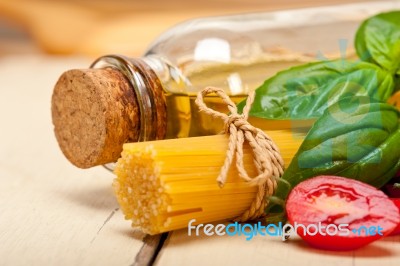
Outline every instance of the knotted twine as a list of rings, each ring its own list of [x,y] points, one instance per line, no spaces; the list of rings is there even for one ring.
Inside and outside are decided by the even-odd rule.
[[[229,134],[229,142],[225,160],[217,179],[218,185],[222,188],[226,182],[228,173],[234,158],[236,159],[235,164],[240,178],[253,185],[258,185],[258,190],[255,198],[249,208],[240,216],[235,219],[236,221],[243,222],[257,219],[265,215],[265,208],[268,201],[268,197],[272,196],[277,186],[278,179],[283,175],[284,167],[284,163],[277,146],[265,132],[253,126],[247,121],[250,109],[255,97],[254,91],[248,95],[245,106],[241,115],[239,114],[235,104],[221,88],[207,87],[197,94],[197,98],[195,102],[201,111],[211,116],[221,118],[225,124],[225,134]],[[246,140],[253,151],[254,163],[258,172],[256,177],[250,177],[244,167],[243,158],[243,145]],[[213,110],[207,107],[203,99],[207,94],[216,93],[227,105],[230,115]]]

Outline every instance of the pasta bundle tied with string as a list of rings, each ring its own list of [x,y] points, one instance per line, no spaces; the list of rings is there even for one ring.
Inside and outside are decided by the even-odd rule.
[[[209,136],[125,144],[115,170],[117,177],[114,181],[113,188],[126,219],[132,220],[132,226],[150,234],[154,234],[187,227],[189,221],[195,219],[197,224],[232,219],[243,221],[258,219],[263,216],[268,197],[272,195],[277,185],[277,180],[283,175],[284,163],[288,166],[301,144],[302,138],[294,135],[290,130],[274,130],[267,133],[247,123],[248,112],[255,94],[250,94],[242,115],[237,114],[236,106],[221,89],[209,87],[198,94],[196,102],[200,110],[224,120],[226,126],[224,135]],[[205,106],[202,98],[209,93],[217,93],[227,105],[230,112],[229,116],[212,110]],[[235,159],[235,167],[230,167]]]

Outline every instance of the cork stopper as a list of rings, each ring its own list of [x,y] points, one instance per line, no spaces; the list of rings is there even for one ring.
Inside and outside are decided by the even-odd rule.
[[[78,167],[85,168],[116,161],[119,157],[124,143],[137,141],[140,133],[140,119],[138,103],[133,89],[126,77],[118,70],[111,68],[98,69],[70,70],[62,74],[55,86],[52,98],[52,118],[56,137],[62,151],[69,161]]]

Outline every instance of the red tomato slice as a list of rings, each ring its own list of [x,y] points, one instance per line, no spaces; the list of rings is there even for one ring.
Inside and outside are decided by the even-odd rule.
[[[392,236],[400,234],[400,221],[399,224],[397,226],[390,234]],[[391,199],[398,208],[399,210],[399,214],[400,212],[400,198],[393,198]]]
[[[390,199],[381,191],[367,184],[352,179],[333,176],[319,176],[300,183],[292,190],[287,199],[286,208],[287,214],[289,221],[295,229],[298,235],[302,238],[310,245],[318,248],[330,250],[351,250],[359,248],[380,238],[389,234],[398,224],[400,220],[400,215],[398,209]]]

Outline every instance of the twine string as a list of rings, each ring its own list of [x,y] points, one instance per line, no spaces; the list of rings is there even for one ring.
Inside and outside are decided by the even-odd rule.
[[[252,185],[258,185],[258,190],[255,199],[246,211],[234,220],[242,222],[257,219],[265,215],[264,210],[268,200],[268,197],[272,196],[277,186],[277,180],[283,175],[284,167],[284,162],[277,146],[265,132],[253,126],[247,121],[250,110],[256,94],[253,92],[248,95],[245,106],[242,114],[238,114],[237,106],[222,89],[213,87],[207,87],[197,94],[196,103],[200,111],[223,120],[225,124],[225,133],[229,135],[229,142],[225,160],[217,179],[218,185],[222,188],[226,182],[229,170],[235,158],[235,164],[240,178]],[[253,160],[259,175],[255,177],[250,177],[245,169],[243,161],[243,146],[246,141],[249,145],[253,153]],[[204,97],[213,93],[217,94],[227,106],[230,113],[229,115],[214,110],[206,106],[204,102]]]

